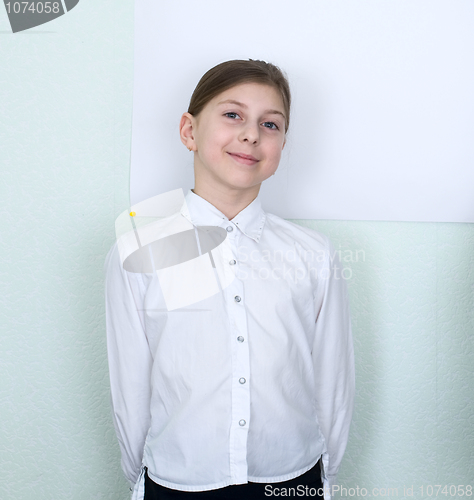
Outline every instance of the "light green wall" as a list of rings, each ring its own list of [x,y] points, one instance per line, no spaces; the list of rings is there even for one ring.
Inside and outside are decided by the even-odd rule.
[[[128,489],[120,471],[118,450],[109,409],[108,379],[104,327],[103,264],[105,256],[114,239],[114,219],[128,202],[128,180],[132,99],[133,55],[133,1],[81,1],[71,12],[52,22],[23,33],[11,34],[4,7],[0,5],[0,92],[1,228],[0,245],[2,272],[0,283],[0,444],[0,500],[126,500]]]
[[[398,497],[403,497],[403,487],[414,486],[414,498],[429,498],[425,493],[422,497],[420,487],[430,485],[474,485],[474,224],[376,222],[294,221],[326,233],[348,261],[344,265],[353,272],[349,284],[356,360],[356,404],[350,439],[339,477],[342,486],[372,488],[398,488]]]
[[[57,20],[24,33],[11,34],[5,12],[0,12],[0,142],[2,215],[1,219],[0,342],[0,498],[4,500],[126,500],[130,495],[121,471],[109,404],[103,304],[103,261],[114,237],[114,218],[128,203],[133,57],[133,0],[90,2],[82,0],[74,10]],[[401,498],[404,485],[453,484],[474,484],[473,367],[474,225],[452,224],[296,221],[327,233],[344,257],[353,259],[347,261],[357,363],[357,403],[350,440],[340,476],[343,487],[398,487]]]

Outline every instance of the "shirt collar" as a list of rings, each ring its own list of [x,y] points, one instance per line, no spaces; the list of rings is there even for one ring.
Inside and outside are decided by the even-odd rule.
[[[209,202],[195,193],[190,189],[185,197],[185,201],[181,209],[181,214],[187,218],[193,224],[199,226],[211,225],[216,226],[224,226],[225,222],[230,220],[225,215]],[[237,214],[231,221],[247,236],[258,242],[260,238],[266,219],[266,214],[262,208],[258,195],[251,203]]]

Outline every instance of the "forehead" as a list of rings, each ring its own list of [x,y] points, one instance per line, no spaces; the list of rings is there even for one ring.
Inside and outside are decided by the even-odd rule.
[[[214,106],[219,106],[224,101],[234,101],[246,105],[259,105],[263,108],[271,107],[272,109],[276,109],[284,113],[284,106],[282,97],[279,91],[274,87],[270,85],[252,82],[248,82],[246,83],[238,84],[222,92],[215,97],[211,101]]]

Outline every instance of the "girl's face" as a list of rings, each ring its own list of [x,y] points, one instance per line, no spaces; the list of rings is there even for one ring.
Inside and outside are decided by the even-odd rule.
[[[285,113],[282,98],[276,89],[267,85],[255,83],[245,83],[230,88],[209,101],[198,116],[194,117],[188,113],[184,113],[181,124],[181,137],[184,143],[195,151],[195,165],[196,182],[206,182],[207,186],[220,189],[254,190],[258,191],[260,184],[277,170],[285,140]]]

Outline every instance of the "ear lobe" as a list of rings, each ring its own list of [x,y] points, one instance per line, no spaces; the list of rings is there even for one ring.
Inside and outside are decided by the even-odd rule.
[[[186,112],[182,116],[180,122],[179,128],[180,138],[182,142],[188,149],[193,148],[194,144],[194,137],[193,132],[194,118],[191,114]]]

